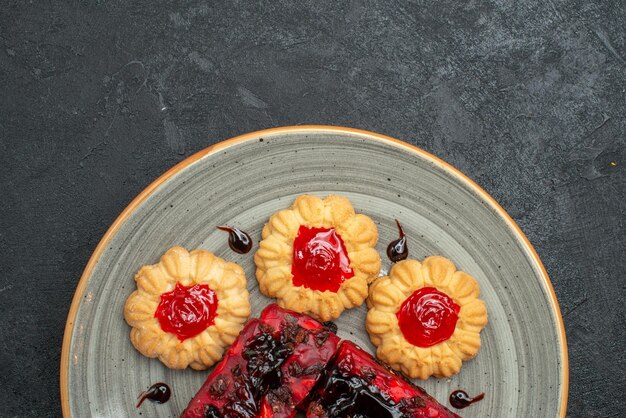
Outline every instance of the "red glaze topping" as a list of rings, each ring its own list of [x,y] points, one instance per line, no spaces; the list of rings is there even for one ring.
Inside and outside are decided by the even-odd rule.
[[[347,250],[343,241],[333,228],[311,228],[301,225],[294,241],[292,266],[293,284],[297,286],[303,286],[313,290],[337,292],[342,283],[355,275],[351,268]]]
[[[417,290],[404,301],[396,315],[398,319],[400,328],[406,340],[417,347],[429,347],[449,339],[454,332],[460,308],[449,296],[432,287],[426,287]]]
[[[330,365],[322,376],[310,398],[312,402],[307,410],[307,418],[346,417],[407,418],[461,418],[441,405],[421,388],[406,380],[378,362],[368,353],[351,342],[344,340]]]
[[[205,284],[202,285],[198,284],[191,286],[187,286],[177,283],[174,290],[161,294],[161,300],[155,312],[155,318],[157,318],[163,331],[172,333],[176,335],[180,341],[196,336],[210,326],[214,324],[218,303],[217,294]]]
[[[182,414],[180,418],[293,418],[296,414],[296,407],[306,408],[307,397],[324,372],[326,366],[335,354],[340,340],[323,325],[306,315],[284,310],[273,303],[264,309],[259,318],[249,321],[224,356],[223,360],[217,364],[199,391]]]

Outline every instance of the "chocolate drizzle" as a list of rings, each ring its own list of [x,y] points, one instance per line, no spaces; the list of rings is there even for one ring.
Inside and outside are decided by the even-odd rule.
[[[451,405],[455,408],[462,409],[470,405],[483,399],[484,397],[484,392],[472,398],[463,390],[456,390],[450,394],[449,400]]]
[[[407,238],[405,233],[399,221],[396,219],[395,221],[397,225],[399,233],[399,238],[389,243],[387,250],[387,254],[390,260],[394,263],[405,259],[408,257],[408,251]]]
[[[244,254],[249,252],[253,246],[253,242],[250,236],[245,232],[237,228],[228,226],[218,226],[217,228],[221,230],[229,233],[229,240],[228,238],[229,247],[234,251],[240,254]]]
[[[140,393],[136,407],[139,408],[146,399],[150,401],[155,403],[162,404],[168,401],[171,395],[171,390],[167,384],[158,382],[152,385],[144,392]]]

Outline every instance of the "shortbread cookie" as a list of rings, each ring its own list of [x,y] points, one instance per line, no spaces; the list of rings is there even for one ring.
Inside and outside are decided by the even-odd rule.
[[[226,347],[233,343],[250,314],[250,307],[245,275],[241,267],[233,263],[227,262],[205,250],[188,251],[180,247],[172,247],[161,257],[160,263],[142,266],[135,277],[137,288],[126,301],[124,312],[125,319],[132,328],[130,335],[131,342],[143,355],[153,358],[158,357],[168,368],[179,369],[189,367],[199,370],[206,369],[221,359]]]
[[[273,214],[263,229],[261,242],[254,258],[257,267],[256,276],[262,293],[277,300],[281,307],[310,315],[322,321],[337,319],[342,311],[361,305],[367,297],[369,283],[379,275],[381,258],[374,248],[378,239],[377,227],[368,216],[356,214],[348,198],[331,195],[324,199],[309,195],[300,195],[291,207]]]
[[[463,361],[473,358],[480,350],[480,332],[488,321],[485,303],[479,298],[480,288],[475,279],[468,274],[457,270],[454,264],[444,257],[433,256],[425,259],[423,263],[413,260],[400,261],[392,267],[389,276],[381,277],[370,287],[368,303],[369,310],[366,319],[366,327],[372,342],[377,348],[377,357],[394,369],[402,372],[412,378],[426,379],[430,376],[449,377],[459,372]]]

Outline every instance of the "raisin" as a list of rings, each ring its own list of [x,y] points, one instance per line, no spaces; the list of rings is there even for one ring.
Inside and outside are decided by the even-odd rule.
[[[244,402],[238,402],[236,401],[230,404],[229,404],[224,407],[224,416],[230,418],[230,417],[245,418],[255,418],[257,415],[257,408],[254,403]]]
[[[292,324],[285,323],[282,330],[281,341],[284,344],[296,341],[297,335],[304,329],[297,324],[298,323]]]
[[[321,331],[315,335],[315,345],[316,343],[317,347],[321,347],[326,341],[329,337],[330,333],[327,331]]]
[[[319,373],[323,370],[324,366],[323,365],[318,363],[310,366],[304,369],[301,374],[306,376],[307,375],[315,374]]]
[[[376,377],[376,372],[370,367],[364,366],[361,370],[361,374],[364,379],[368,382],[369,382],[373,381]]]
[[[224,393],[225,392],[228,385],[227,381],[225,377],[220,375],[211,385],[209,389],[209,393],[214,397],[216,398],[220,398]]]
[[[288,387],[284,386],[282,386],[273,392],[277,398],[278,399],[282,402],[286,404],[291,400],[292,394]]]
[[[324,409],[324,408],[320,403],[316,401],[309,407],[309,413],[313,414],[313,416],[318,417],[325,417],[326,415]]]
[[[306,329],[302,328],[300,328],[297,333],[295,337],[295,342],[299,344],[303,343],[307,338],[309,333]]]
[[[302,374],[303,370],[301,365],[296,361],[293,362],[288,365],[288,371],[290,375],[294,377],[298,377]]]
[[[219,418],[221,417],[220,412],[218,408],[212,405],[205,405],[203,414],[205,418]]]
[[[422,408],[426,407],[426,403],[424,399],[418,396],[416,396],[412,398],[412,401],[414,405],[420,408]]]
[[[426,403],[425,403],[424,399],[419,396],[415,396],[411,398],[402,399],[400,402],[400,409],[404,411],[409,410],[417,409],[420,408],[420,409],[426,407]]]

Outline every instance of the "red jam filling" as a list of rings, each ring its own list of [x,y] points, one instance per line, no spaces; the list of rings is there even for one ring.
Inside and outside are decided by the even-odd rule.
[[[301,225],[294,241],[292,266],[293,284],[297,286],[303,286],[313,290],[337,292],[342,283],[355,275],[351,268],[347,250],[343,241],[333,228],[311,228]]]
[[[157,318],[163,331],[172,333],[176,335],[180,341],[196,336],[210,326],[214,324],[218,303],[217,294],[205,284],[198,284],[191,286],[187,286],[177,283],[174,290],[161,294],[161,299],[155,313],[155,318]]]
[[[404,301],[396,315],[398,319],[400,328],[406,340],[417,347],[429,347],[449,339],[454,332],[460,308],[449,296],[432,287],[426,287],[417,290]]]

